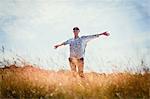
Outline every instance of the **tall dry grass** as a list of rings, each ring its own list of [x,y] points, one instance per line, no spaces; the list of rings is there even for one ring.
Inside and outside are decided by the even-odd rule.
[[[85,73],[85,78],[81,78],[77,75],[72,75],[72,73],[68,71],[63,70],[59,71],[50,71],[37,68],[31,66],[17,67],[15,65],[11,65],[11,66],[3,68],[0,69],[0,97],[3,98],[26,98],[57,99],[150,99],[150,73],[148,72],[147,72],[143,74],[132,74],[127,72],[123,73],[120,73],[102,74],[91,72],[93,73]]]
[[[2,68],[0,68],[0,99],[6,99],[4,98],[13,99],[27,99],[31,98],[50,99],[150,99],[150,69],[144,66],[144,62],[142,59],[141,65],[143,66],[143,70],[144,72],[133,73],[129,72],[112,73],[108,74],[102,73],[97,73],[93,72],[89,73],[85,73],[85,78],[81,78],[77,75],[79,74],[71,75],[73,74],[69,71],[65,70],[56,71],[40,69],[31,65],[24,59],[18,55],[14,55],[16,56],[11,59],[14,60],[10,62],[10,60],[4,57],[0,57],[1,58],[0,62],[0,66],[2,66]],[[1,53],[0,54],[1,55],[5,54],[5,49],[2,45],[2,49],[0,49]],[[16,67],[20,64],[24,65],[20,67]]]

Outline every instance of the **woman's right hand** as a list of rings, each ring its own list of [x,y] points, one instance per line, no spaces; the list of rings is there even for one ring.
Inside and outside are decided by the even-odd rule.
[[[60,45],[55,45],[54,47],[56,50],[59,46]]]

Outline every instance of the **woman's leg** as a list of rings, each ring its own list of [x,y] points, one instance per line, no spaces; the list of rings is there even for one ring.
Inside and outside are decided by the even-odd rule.
[[[76,72],[77,70],[76,71],[76,66],[74,62],[73,62],[71,58],[69,58],[69,62],[71,70],[71,71]]]
[[[78,64],[78,72],[80,77],[84,77],[83,71],[84,67],[84,58],[80,58]]]

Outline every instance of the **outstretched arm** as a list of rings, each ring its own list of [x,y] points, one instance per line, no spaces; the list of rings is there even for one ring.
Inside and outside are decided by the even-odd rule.
[[[97,38],[102,35],[108,36],[111,35],[107,32],[105,32],[97,34],[93,35],[83,36],[82,37],[85,41],[86,42],[87,42],[93,39]]]
[[[56,49],[61,46],[65,44],[63,43],[59,44],[58,44],[53,47]]]
[[[110,35],[107,31],[105,32],[99,34],[99,35],[103,35],[108,36]]]
[[[98,37],[102,35],[109,36],[110,35],[107,31],[105,32],[93,35],[90,36],[94,36],[93,37],[95,36]]]
[[[64,45],[70,44],[71,40],[71,39],[68,40],[60,44],[55,45],[54,48],[56,49],[61,46]]]

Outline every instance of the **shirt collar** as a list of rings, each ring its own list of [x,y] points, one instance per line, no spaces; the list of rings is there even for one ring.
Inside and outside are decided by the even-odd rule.
[[[80,37],[78,36],[75,38],[74,36],[74,39],[77,39]]]

